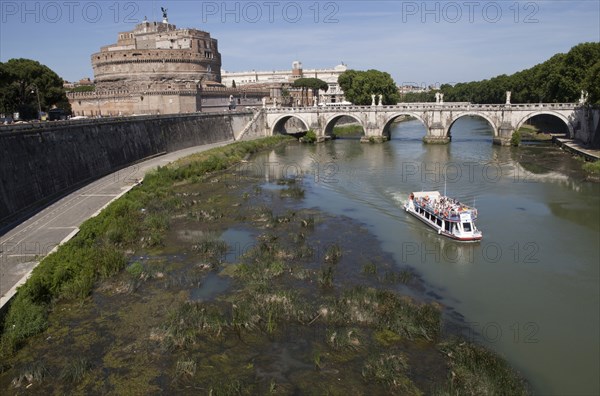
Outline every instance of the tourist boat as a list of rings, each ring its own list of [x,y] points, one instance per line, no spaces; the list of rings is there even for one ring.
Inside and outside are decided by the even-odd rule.
[[[405,210],[416,217],[435,230],[440,234],[458,241],[471,242],[482,240],[482,233],[475,227],[475,221],[477,218],[477,210],[453,199],[442,195],[437,191],[429,191],[427,192],[414,192],[410,194],[409,199],[404,206]]]

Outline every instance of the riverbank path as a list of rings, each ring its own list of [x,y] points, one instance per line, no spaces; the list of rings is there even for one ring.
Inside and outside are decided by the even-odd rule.
[[[101,178],[60,199],[4,234],[0,236],[0,310],[9,301],[16,292],[17,287],[23,284],[40,260],[77,234],[79,227],[83,222],[99,213],[102,209],[137,185],[147,172],[189,155],[232,143],[233,139],[217,143],[193,147],[153,157]]]
[[[591,149],[586,147],[576,140],[566,138],[561,135],[559,136],[553,136],[554,142],[560,146],[567,149],[567,151],[584,156],[589,160],[600,160],[600,149]]]

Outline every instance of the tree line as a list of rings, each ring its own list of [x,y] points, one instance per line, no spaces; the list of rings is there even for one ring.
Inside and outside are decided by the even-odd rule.
[[[506,91],[511,91],[511,102],[516,103],[555,103],[578,102],[582,90],[589,92],[588,103],[600,105],[600,43],[583,43],[574,47],[567,53],[560,53],[555,55],[548,60],[535,66],[510,75],[503,74],[486,80],[463,83],[441,85],[440,90],[444,95],[444,100],[450,102],[469,102],[482,104],[499,103],[505,103]],[[435,91],[419,93],[408,93],[403,96],[402,100],[406,102],[428,102],[435,101]]]

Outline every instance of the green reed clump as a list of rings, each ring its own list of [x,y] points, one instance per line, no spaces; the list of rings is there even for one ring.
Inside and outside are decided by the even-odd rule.
[[[15,388],[19,388],[22,386],[26,386],[34,382],[41,383],[45,377],[49,376],[49,372],[44,362],[40,361],[35,361],[25,365],[24,367],[19,370],[19,375],[11,380],[11,385]]]
[[[259,236],[255,246],[244,254],[241,259],[241,263],[237,265],[233,272],[233,276],[246,281],[255,282],[267,281],[273,278],[281,276],[288,268],[284,261],[288,255],[282,247],[277,242],[278,236],[271,234],[267,234]]]
[[[358,329],[354,328],[339,328],[329,329],[329,327],[326,331],[326,342],[332,349],[337,350],[355,350],[359,349],[362,344],[360,340],[362,336]]]
[[[216,235],[212,233],[204,233],[197,241],[192,247],[192,250],[200,254],[205,258],[214,260],[223,258],[227,252],[228,246],[226,242],[222,240]]]
[[[366,382],[376,382],[381,383],[387,386],[395,393],[406,395],[422,395],[422,393],[414,384],[408,376],[408,371],[409,367],[407,358],[402,354],[397,354],[383,353],[383,354],[369,358],[365,363],[362,370],[362,375]]]
[[[456,338],[439,344],[439,350],[449,358],[450,368],[452,374],[448,379],[446,388],[438,391],[437,395],[453,395],[457,394],[466,395],[529,395],[530,393],[524,380],[501,358],[485,348],[460,339]]]
[[[369,261],[369,262],[363,265],[362,272],[367,275],[376,275],[377,273],[377,268],[376,264],[371,261]]]
[[[78,382],[82,380],[87,372],[91,370],[92,366],[88,359],[85,357],[76,357],[71,360],[66,365],[61,372],[60,376],[61,380],[69,382]]]
[[[324,288],[333,288],[334,270],[332,266],[324,266],[319,273],[318,280],[319,285]]]
[[[191,359],[181,359],[176,362],[176,377],[180,378],[181,377],[192,377],[195,375],[197,368],[197,364],[195,360]]]
[[[390,291],[380,290],[359,286],[344,292],[341,297],[329,302],[328,314],[326,318],[327,322],[340,325],[353,324],[360,324],[381,329],[387,329],[403,337],[411,339],[419,338],[429,340],[434,340],[440,335],[441,317],[439,309],[431,304],[419,304],[408,298],[402,297]]]
[[[169,229],[169,215],[163,212],[161,213],[153,213],[146,215],[143,222],[144,234],[145,234],[144,241],[144,246],[152,247],[163,246],[165,232]]]
[[[342,255],[342,251],[340,246],[337,244],[333,244],[328,247],[325,253],[325,262],[333,264],[336,264],[340,259]]]
[[[184,302],[178,309],[171,313],[164,328],[165,334],[162,340],[162,345],[166,350],[179,349],[185,349],[191,345],[194,345],[200,336],[215,337],[220,337],[229,325],[229,321],[222,309],[215,305],[196,302]]]

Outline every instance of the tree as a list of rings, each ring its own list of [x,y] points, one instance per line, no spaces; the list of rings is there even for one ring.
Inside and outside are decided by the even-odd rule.
[[[53,70],[35,60],[22,59],[11,59],[4,63],[0,63],[0,111],[6,113],[19,112],[21,117],[25,119],[36,118],[38,110],[47,111],[56,106],[70,112],[71,108],[63,87],[63,81]]]
[[[587,91],[589,95],[588,99],[589,103],[593,104],[600,105],[600,60],[589,69],[586,77],[584,83],[584,87],[583,89]]]
[[[398,103],[400,98],[397,87],[391,76],[388,73],[370,69],[366,71],[347,70],[338,77],[338,83],[343,91],[347,100],[357,105],[370,105],[372,102],[372,95],[383,95],[382,102],[385,105],[393,105]]]
[[[309,88],[313,94],[313,98],[318,101],[318,91],[320,90],[327,91],[329,86],[326,82],[320,79],[316,78],[300,78],[295,80],[292,86],[295,88],[302,88],[302,92],[303,104],[307,104],[304,100],[304,95],[305,91],[308,92]]]
[[[447,85],[442,85],[441,89],[447,101],[467,101],[477,103],[503,103],[505,99],[505,91],[511,91],[513,103],[562,102],[575,102],[579,99],[581,90],[587,90],[590,94],[591,103],[597,103],[600,93],[592,95],[592,91],[598,90],[598,76],[594,77],[595,66],[600,60],[600,43],[583,43],[574,47],[566,54],[556,54],[546,61],[542,63],[508,76],[502,75],[486,80],[476,82],[460,83],[453,86]]]

